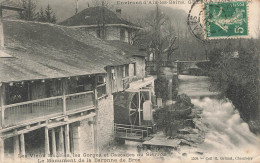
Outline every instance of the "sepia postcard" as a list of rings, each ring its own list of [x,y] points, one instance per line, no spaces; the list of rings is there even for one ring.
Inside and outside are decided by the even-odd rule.
[[[260,163],[260,0],[254,0],[0,0],[0,163],[149,163]]]

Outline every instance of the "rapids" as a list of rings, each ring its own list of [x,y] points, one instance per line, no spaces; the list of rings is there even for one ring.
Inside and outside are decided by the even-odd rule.
[[[164,157],[162,162],[200,162],[198,163],[225,162],[232,163],[237,162],[242,163],[249,162],[260,163],[260,138],[250,132],[248,124],[243,121],[240,116],[238,111],[234,107],[230,101],[226,100],[220,100],[216,99],[218,92],[209,92],[209,80],[207,77],[189,76],[179,75],[179,94],[185,93],[190,96],[195,107],[202,108],[202,112],[200,120],[203,124],[201,129],[204,133],[204,142],[195,147],[190,146],[180,146],[178,150],[171,152],[174,154],[169,157]],[[127,152],[137,153],[136,147],[142,143],[130,142],[126,142],[126,144],[118,147],[113,150],[124,153]],[[244,158],[250,158],[254,161],[248,161]],[[198,158],[198,160],[192,160],[192,158]],[[217,157],[218,161],[213,158]]]
[[[203,108],[202,121],[206,125],[205,132],[205,138],[204,143],[199,147],[206,154],[212,154],[215,156],[231,156],[235,157],[240,156],[246,157],[250,156],[255,157],[259,156],[260,151],[259,146],[260,145],[259,138],[251,132],[250,132],[248,124],[243,121],[240,117],[239,113],[234,107],[231,102],[227,101],[220,101],[215,99],[205,98],[201,100],[199,99],[193,99],[192,102],[195,105]]]
[[[189,76],[179,75],[179,93],[185,93],[191,97],[194,105],[203,109],[201,120],[204,125],[205,137],[204,143],[203,143],[196,149],[203,153],[203,156],[230,157],[232,156],[234,160],[237,157],[253,157],[254,159],[259,158],[260,154],[260,137],[258,137],[251,132],[247,123],[242,120],[238,112],[229,100],[219,100],[214,97],[218,94],[215,92],[210,92],[209,87],[210,83],[208,77]]]

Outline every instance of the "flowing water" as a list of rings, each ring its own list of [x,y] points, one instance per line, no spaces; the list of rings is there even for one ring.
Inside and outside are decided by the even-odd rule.
[[[245,157],[252,157],[256,160],[260,155],[260,145],[259,138],[250,131],[248,124],[243,121],[240,116],[238,112],[229,100],[219,100],[213,97],[218,93],[210,92],[209,89],[209,81],[207,77],[184,76],[180,76],[179,93],[185,93],[192,98],[192,103],[196,106],[204,109],[201,116],[202,123],[205,124],[205,139],[203,144],[199,146],[199,150],[203,152],[205,156],[211,156],[226,157],[225,159],[233,158],[235,160],[245,162]]]
[[[193,148],[193,147],[186,148],[184,147],[180,147],[180,150],[175,152],[176,158],[183,161],[191,161],[193,155],[195,159],[200,152],[200,156],[198,162],[216,162],[215,156],[218,160],[220,162],[226,161],[231,162],[238,162],[242,163],[247,162],[248,158],[252,158],[255,162],[260,163],[259,157],[260,151],[260,146],[259,137],[250,132],[248,124],[241,119],[239,114],[230,101],[226,100],[226,101],[216,99],[217,93],[209,91],[209,80],[207,77],[187,76],[179,76],[179,94],[185,93],[192,98],[192,102],[195,106],[203,109],[201,116],[201,121],[204,127],[203,129],[205,133],[204,138],[205,136],[204,142],[197,147]],[[118,152],[136,152],[136,146],[141,144],[139,143],[131,142],[127,142],[125,145],[118,148]],[[187,153],[186,158],[183,158],[183,153]],[[174,158],[170,158],[170,160],[175,160]],[[222,161],[219,159],[223,159]]]

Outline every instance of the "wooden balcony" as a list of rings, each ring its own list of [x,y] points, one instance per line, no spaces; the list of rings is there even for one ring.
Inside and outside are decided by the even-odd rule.
[[[47,120],[53,117],[61,115],[68,115],[73,112],[76,112],[82,110],[93,109],[95,104],[96,97],[94,91],[85,92],[53,97],[36,100],[25,102],[2,106],[1,110],[1,114],[0,121],[2,128],[4,128],[25,123],[28,123],[34,121],[43,120]]]
[[[131,82],[137,81],[143,79],[139,77],[139,78],[135,76],[130,77],[130,76],[126,77],[122,79],[123,84],[123,88],[124,90],[129,88]]]

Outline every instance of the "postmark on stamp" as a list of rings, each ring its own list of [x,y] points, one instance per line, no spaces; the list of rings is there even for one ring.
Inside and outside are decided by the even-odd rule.
[[[236,1],[234,2],[229,2],[207,3],[203,3],[204,29],[205,34],[204,32],[205,39],[231,38],[237,38],[246,37],[249,35],[248,22],[248,14],[247,1]]]

